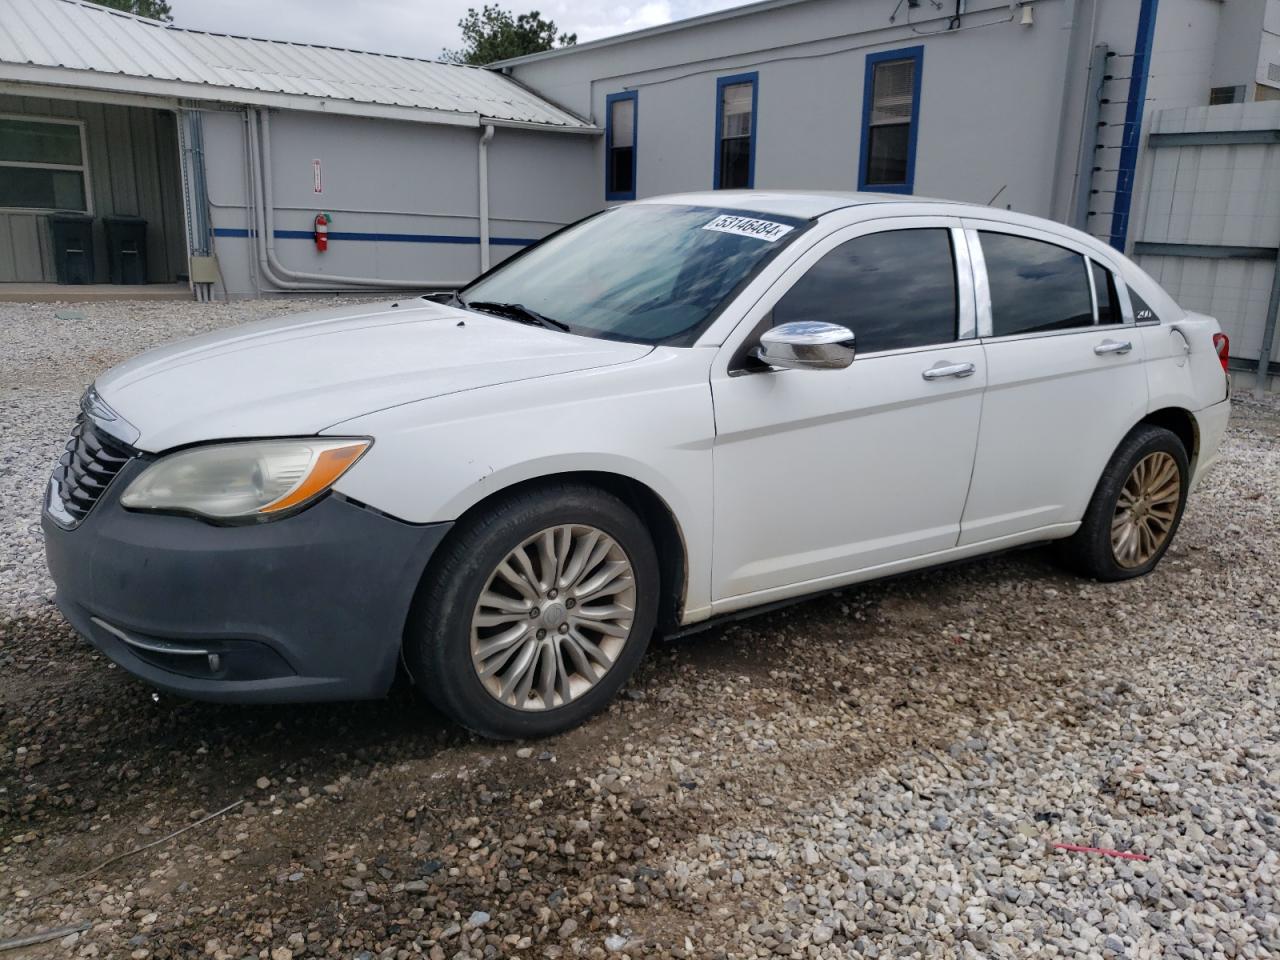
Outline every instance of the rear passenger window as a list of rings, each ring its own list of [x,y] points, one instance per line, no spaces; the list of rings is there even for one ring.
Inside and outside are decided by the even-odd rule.
[[[1061,247],[1025,237],[983,231],[980,235],[983,256],[986,263],[991,299],[993,337],[1085,327],[1093,325],[1093,305],[1084,256]]]
[[[822,321],[846,326],[853,331],[858,354],[952,342],[957,336],[957,289],[950,233],[946,228],[888,231],[855,238],[832,250],[799,279],[773,308],[774,325],[795,321]]]
[[[1111,272],[1098,264],[1091,261],[1091,268],[1093,272],[1094,285],[1098,308],[1098,323],[1103,325],[1108,324],[1118,324],[1123,322],[1123,317],[1118,300],[1115,282]]]

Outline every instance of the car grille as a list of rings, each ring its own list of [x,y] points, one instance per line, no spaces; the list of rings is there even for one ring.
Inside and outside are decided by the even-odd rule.
[[[81,521],[100,498],[111,482],[129,460],[137,453],[130,447],[96,427],[86,415],[81,412],[53,476],[53,485],[65,513],[73,524]]]

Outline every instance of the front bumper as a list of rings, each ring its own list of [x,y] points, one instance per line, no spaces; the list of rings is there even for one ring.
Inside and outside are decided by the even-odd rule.
[[[45,510],[43,519],[48,565],[56,585],[58,606],[77,631],[117,665],[161,689],[196,699],[226,702],[284,702],[374,698],[384,695],[392,683],[409,608],[424,568],[451,524],[409,525],[334,495],[287,519],[246,526],[216,526],[191,518],[125,511],[117,499],[145,464],[135,461],[124,468],[79,526],[67,530]]]

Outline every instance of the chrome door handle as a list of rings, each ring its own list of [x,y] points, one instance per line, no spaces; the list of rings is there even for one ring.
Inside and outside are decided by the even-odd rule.
[[[1095,354],[1101,356],[1111,354],[1128,354],[1132,349],[1132,343],[1129,341],[1116,341],[1108,339],[1097,345],[1093,349]]]
[[[963,378],[973,375],[976,369],[974,364],[969,362],[948,364],[944,362],[940,363],[923,371],[921,376],[926,380],[930,381],[948,377]]]

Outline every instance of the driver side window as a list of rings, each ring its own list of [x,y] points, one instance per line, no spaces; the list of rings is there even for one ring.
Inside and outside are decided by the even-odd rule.
[[[958,310],[955,266],[950,231],[944,228],[922,228],[887,231],[858,237],[833,249],[808,271],[774,306],[772,320],[774,326],[793,321],[821,321],[845,326],[854,332],[857,355],[954,342],[958,334]]]

